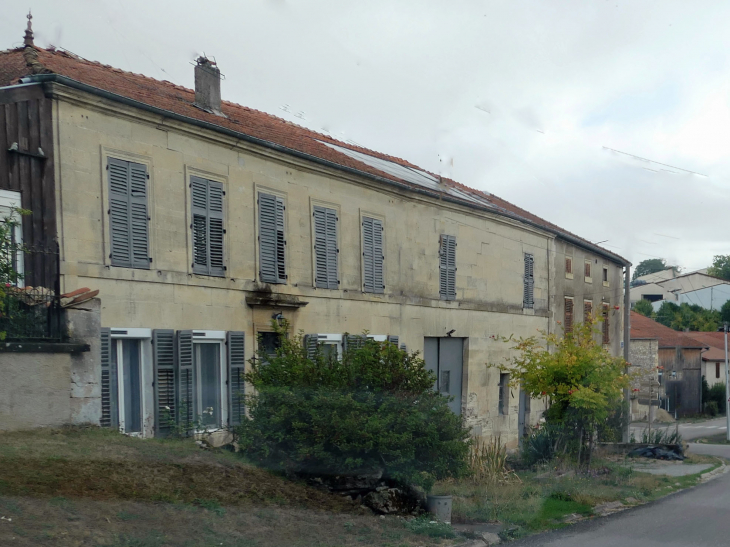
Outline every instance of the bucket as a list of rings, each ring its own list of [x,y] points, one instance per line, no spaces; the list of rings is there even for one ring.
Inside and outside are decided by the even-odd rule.
[[[427,498],[427,510],[439,521],[449,524],[451,524],[452,502],[452,495],[429,495]]]

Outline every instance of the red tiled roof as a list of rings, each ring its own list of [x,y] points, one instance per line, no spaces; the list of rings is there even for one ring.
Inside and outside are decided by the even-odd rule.
[[[707,346],[703,343],[693,338],[694,334],[702,334],[700,333],[687,333],[676,331],[634,311],[631,311],[630,320],[630,339],[657,339],[659,342],[659,347],[673,347],[700,348]]]
[[[712,361],[724,361],[725,357],[724,345],[725,343],[725,336],[724,332],[693,332],[691,337],[708,346],[708,350],[702,353],[703,360]]]
[[[223,100],[221,110],[227,117],[220,117],[193,106],[195,94],[193,90],[165,81],[160,81],[138,74],[127,72],[96,62],[86,60],[68,52],[35,47],[17,49],[0,52],[0,87],[17,84],[22,77],[42,73],[58,74],[90,86],[158,108],[234,131],[355,170],[394,181],[421,190],[425,188],[359,161],[324,144],[328,143],[424,172],[428,172],[405,160],[338,141],[329,136],[302,127],[272,115]],[[472,188],[429,172],[443,184],[460,190],[490,203],[497,209],[545,228],[557,234],[574,238],[589,248],[618,262],[627,262],[625,259],[496,196]],[[447,193],[437,190],[429,190],[436,195]],[[464,198],[464,204],[475,205]],[[459,200],[458,196],[449,198]]]

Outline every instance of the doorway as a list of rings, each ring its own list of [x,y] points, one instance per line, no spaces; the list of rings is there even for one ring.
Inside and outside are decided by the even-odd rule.
[[[424,342],[424,357],[427,369],[435,373],[437,379],[435,384],[434,389],[446,396],[454,397],[448,404],[452,411],[459,416],[462,412],[462,391],[464,338],[438,337],[425,337]]]
[[[127,433],[142,433],[142,376],[141,341],[137,339],[114,339],[111,355],[113,368],[117,371],[117,377],[119,424],[120,431]]]

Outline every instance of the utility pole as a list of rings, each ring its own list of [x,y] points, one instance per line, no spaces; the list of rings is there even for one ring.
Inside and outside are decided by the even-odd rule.
[[[727,428],[725,432],[728,441],[730,441],[730,383],[728,382],[727,349],[727,320],[723,325],[723,329],[725,332],[725,417]]]
[[[629,361],[630,323],[630,265],[626,263],[624,274],[624,295],[623,340],[623,357],[627,364]],[[627,443],[630,439],[631,409],[630,394],[630,385],[624,389],[624,401],[629,405],[626,423],[626,427],[623,433],[623,442]],[[626,373],[628,376],[628,366],[626,366]]]

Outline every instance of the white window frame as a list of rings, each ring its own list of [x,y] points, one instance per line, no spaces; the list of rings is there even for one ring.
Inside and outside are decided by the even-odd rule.
[[[5,190],[0,190],[0,214],[4,218],[8,216],[19,223],[15,228],[15,241],[19,244],[23,244],[22,227],[22,217],[16,212],[9,216],[10,208],[21,208],[21,201],[22,197],[20,192]],[[17,286],[21,288],[25,286],[23,281],[24,267],[24,257],[22,251],[18,251],[16,259],[17,267],[17,272],[19,275]]]
[[[367,335],[367,338],[373,340],[377,342],[386,342],[388,338],[387,335]]]
[[[117,406],[119,425],[119,431],[129,436],[138,437],[144,436],[145,428],[145,419],[147,411],[145,401],[145,373],[149,365],[145,356],[144,343],[151,344],[152,330],[145,328],[110,328],[110,334],[111,340],[116,340],[131,339],[140,341],[140,385],[142,392],[140,395],[141,407],[141,431],[126,433],[125,428],[124,415],[125,417],[124,399],[123,370],[124,365],[122,355],[121,343],[117,345]]]
[[[226,349],[225,343],[226,339],[226,331],[210,330],[193,330],[193,347],[196,344],[219,344],[219,392],[221,400],[220,405],[221,412],[220,419],[220,427],[195,431],[195,433],[201,433],[217,431],[223,429],[228,422],[228,395]],[[196,385],[199,385],[198,377],[199,371],[194,365],[194,373],[196,376]]]
[[[317,333],[318,345],[332,345],[336,346],[337,354],[338,359],[341,360],[343,355],[343,334],[323,334]]]

